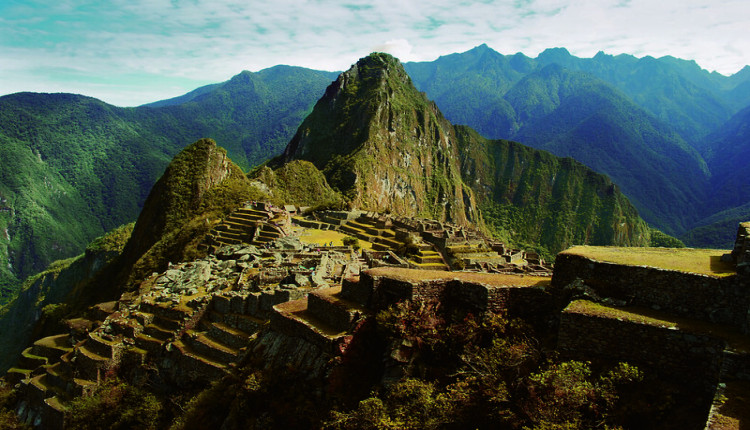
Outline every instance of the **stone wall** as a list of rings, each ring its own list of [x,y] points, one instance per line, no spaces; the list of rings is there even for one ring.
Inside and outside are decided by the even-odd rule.
[[[659,377],[692,386],[702,394],[711,396],[720,378],[722,354],[725,344],[723,340],[710,336],[688,333],[674,328],[660,327],[619,320],[565,311],[561,317],[558,341],[558,349],[563,359],[623,361],[648,369]]]
[[[460,308],[468,312],[476,313],[491,312],[503,314],[512,318],[522,318],[535,325],[547,324],[555,312],[555,299],[544,287],[522,286],[493,286],[455,279],[419,280],[410,281],[386,276],[373,276],[364,271],[358,282],[346,279],[342,290],[345,297],[377,311],[403,300],[439,300],[445,306]]]
[[[594,289],[598,295],[625,301],[629,305],[644,306],[682,316],[714,323],[730,325],[747,331],[748,313],[750,306],[749,282],[745,276],[733,276],[718,278],[705,275],[680,272],[642,266],[628,266],[596,261],[582,256],[562,253],[557,256],[552,286],[563,287],[571,283],[578,278]]]
[[[738,272],[745,273],[750,272],[750,222],[739,223],[737,235],[733,251],[732,251],[731,256],[733,261],[737,266]]]

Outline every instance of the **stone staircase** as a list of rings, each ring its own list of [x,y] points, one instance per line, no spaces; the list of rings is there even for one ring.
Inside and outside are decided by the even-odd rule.
[[[266,321],[252,315],[257,309],[259,295],[248,294],[231,296],[215,295],[209,307],[199,322],[197,327],[186,331],[184,336],[172,343],[178,355],[177,364],[187,381],[209,382],[222,377],[231,369],[232,365],[240,360],[254,335]]]
[[[269,223],[263,223],[257,231],[256,235],[250,243],[257,245],[261,245],[269,243],[275,240],[284,236],[284,232],[279,228]]]
[[[38,340],[29,348],[25,350],[17,368],[10,369],[6,375],[6,380],[13,384],[20,383],[19,391],[24,394],[25,401],[18,405],[17,411],[22,419],[35,425],[45,422],[45,428],[62,429],[66,409],[60,401],[68,392],[68,386],[64,381],[62,374],[69,366],[69,358],[73,351],[70,336],[65,334],[46,337]]]
[[[372,243],[372,249],[382,251],[395,250],[403,246],[403,242],[397,239],[395,231],[367,216],[362,216],[354,220],[349,220],[344,222],[339,229],[342,232],[347,233],[359,239]]]
[[[308,294],[306,298],[279,304],[273,307],[270,323],[271,329],[290,337],[301,339],[315,346],[325,354],[338,355],[343,353],[352,337],[352,333],[359,321],[370,312],[363,304],[347,298],[346,289],[351,283],[344,282],[343,286],[337,286],[319,289]]]
[[[448,266],[445,262],[441,254],[435,250],[433,245],[425,242],[418,244],[419,249],[417,253],[409,257],[408,260],[411,268],[427,270],[450,270]]]
[[[262,226],[266,224],[271,218],[272,214],[269,212],[248,207],[243,207],[234,211],[225,219],[211,230],[208,235],[204,245],[208,246],[212,245],[218,247],[228,245],[253,242]]]

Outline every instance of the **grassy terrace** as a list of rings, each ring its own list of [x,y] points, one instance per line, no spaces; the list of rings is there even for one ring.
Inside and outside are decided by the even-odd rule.
[[[297,235],[302,243],[307,244],[317,244],[321,246],[330,242],[333,242],[333,246],[344,246],[342,240],[347,237],[351,236],[351,235],[332,230],[309,229],[305,228],[297,228],[293,230],[293,235]],[[372,243],[360,239],[359,242],[361,247],[365,249],[372,249]]]
[[[577,300],[570,303],[564,312],[566,312],[606,318],[659,327],[677,329],[698,334],[710,335],[726,340],[730,348],[736,351],[750,352],[750,339],[738,330],[730,327],[671,315],[648,308],[631,306],[618,308],[610,307],[585,300]]]
[[[637,266],[647,266],[664,269],[708,275],[718,277],[730,276],[736,273],[732,264],[721,262],[721,256],[731,251],[725,250],[681,248],[658,248],[622,247],[575,246],[561,253],[562,254],[577,255],[598,261]]]
[[[708,430],[740,430],[747,429],[750,422],[750,382],[744,381],[733,381],[726,384],[724,395],[725,400],[719,408],[718,413],[714,416]]]
[[[391,278],[414,282],[424,280],[450,280],[457,279],[470,282],[476,282],[492,286],[548,286],[551,278],[545,277],[522,275],[481,273],[467,272],[455,272],[432,270],[424,270],[381,267],[379,268],[370,269],[366,272],[374,276],[383,276]]]

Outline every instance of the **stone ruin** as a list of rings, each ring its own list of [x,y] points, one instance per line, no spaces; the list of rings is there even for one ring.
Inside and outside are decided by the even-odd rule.
[[[125,294],[117,301],[93,306],[86,317],[68,321],[70,332],[39,339],[23,353],[18,365],[8,371],[4,380],[18,386],[22,400],[17,406],[18,415],[36,427],[63,428],[67,400],[91,393],[105,378],[114,374],[138,386],[152,380],[172,389],[205,385],[230,373],[248,354],[265,357],[268,367],[286,361],[321,375],[344,353],[362,319],[398,299],[446,298],[476,311],[508,312],[512,315],[549,314],[550,298],[543,287],[529,287],[507,273],[548,274],[552,270],[534,255],[508,249],[475,231],[435,221],[359,212],[321,212],[309,218],[294,215],[290,208],[278,208],[262,203],[249,203],[215,225],[202,245],[209,255],[202,259],[173,265],[143,281],[139,294]],[[335,230],[372,243],[372,250],[354,251],[351,247],[306,245],[291,234],[294,224],[310,228]],[[503,284],[489,286],[470,277],[493,271]],[[418,281],[405,281],[389,272],[405,270]],[[462,272],[449,272],[460,266]]]

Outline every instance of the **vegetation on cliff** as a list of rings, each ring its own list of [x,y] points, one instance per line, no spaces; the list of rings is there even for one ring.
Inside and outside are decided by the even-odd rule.
[[[361,60],[329,87],[279,159],[270,166],[282,166],[292,160],[307,159],[324,173],[329,183],[341,192],[352,206],[372,210],[387,210],[394,214],[423,216],[462,223],[473,222],[483,227],[485,221],[496,236],[510,243],[541,251],[547,257],[575,243],[634,245],[648,245],[651,236],[650,229],[612,182],[571,159],[561,159],[513,142],[487,140],[466,126],[451,126],[434,105],[415,89],[398,60],[385,54],[373,54]]]

